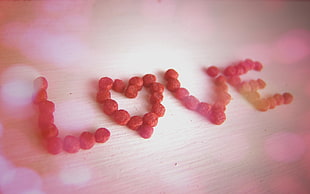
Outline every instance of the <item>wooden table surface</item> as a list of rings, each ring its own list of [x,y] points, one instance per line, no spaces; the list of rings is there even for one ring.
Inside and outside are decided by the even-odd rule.
[[[0,193],[6,194],[25,193],[31,194],[52,193],[216,193],[276,193],[305,194],[310,192],[310,108],[310,81],[309,77],[310,47],[310,3],[306,1],[251,1],[131,0],[124,1],[118,0],[80,0],[76,1],[0,1]],[[163,103],[166,108],[166,115],[160,119],[151,139],[144,139],[128,128],[116,124],[102,112],[95,100],[98,79],[105,76],[127,80],[133,76],[142,76],[147,73],[155,73],[159,82],[164,83],[163,72],[170,68],[177,70],[183,87],[202,101],[212,103],[212,80],[204,73],[203,68],[213,65],[223,68],[231,63],[247,57],[264,63],[264,69],[260,72],[250,72],[241,78],[245,80],[261,78],[266,81],[268,87],[260,92],[264,96],[290,91],[295,96],[292,104],[280,106],[266,112],[256,111],[233,87],[228,88],[232,99],[226,110],[227,120],[221,125],[215,125],[194,112],[187,109],[165,89]],[[111,133],[109,141],[103,144],[97,144],[91,149],[72,154],[63,152],[57,155],[50,155],[43,146],[38,130],[36,109],[30,102],[33,93],[32,82],[37,76],[45,76],[49,81],[48,98],[56,104],[55,123],[60,131],[59,136],[78,135],[84,131],[94,132],[98,127],[107,127]],[[113,92],[112,97],[119,102],[119,107],[128,110],[131,115],[141,115],[148,111],[147,92],[143,91],[136,99],[128,99]]]

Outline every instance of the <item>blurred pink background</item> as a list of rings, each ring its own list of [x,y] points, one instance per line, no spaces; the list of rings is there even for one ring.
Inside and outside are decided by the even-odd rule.
[[[287,193],[302,194],[310,193],[310,100],[310,65],[310,3],[306,1],[214,1],[192,0],[119,0],[31,1],[0,1],[0,193],[6,194],[25,193],[29,194],[54,193],[237,193]],[[233,98],[227,109],[227,121],[222,125],[216,126],[194,113],[185,109],[167,90],[164,94],[165,116],[161,118],[152,138],[147,140],[141,138],[125,127],[119,126],[102,113],[94,99],[96,88],[94,84],[103,76],[127,80],[131,77],[153,72],[163,84],[162,72],[172,67],[179,72],[181,84],[202,101],[209,101],[212,96],[212,81],[203,73],[202,68],[212,65],[224,67],[235,61],[247,58],[257,60],[265,64],[262,72],[249,72],[243,79],[262,78],[268,83],[262,94],[267,95],[289,91],[294,95],[294,103],[265,112],[258,112],[233,89],[228,89]],[[84,131],[93,131],[101,126],[111,130],[111,138],[106,144],[97,144],[90,150],[82,150],[75,154],[62,153],[56,156],[48,154],[41,143],[37,125],[37,113],[31,102],[33,93],[32,82],[38,76],[44,76],[49,80],[48,97],[56,104],[55,121],[60,130],[60,137],[70,134],[76,135]],[[142,114],[147,111],[147,103],[141,94],[137,99],[127,99],[113,93],[121,108],[125,108],[132,114]]]

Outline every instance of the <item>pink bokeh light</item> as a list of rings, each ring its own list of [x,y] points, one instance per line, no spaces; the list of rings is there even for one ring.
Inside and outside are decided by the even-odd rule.
[[[30,65],[26,64],[11,64],[5,69],[1,72],[0,80],[1,84],[12,81],[12,80],[16,80],[33,81],[33,79],[39,75],[39,72],[35,68]]]
[[[19,50],[20,52],[31,60],[54,64],[60,66],[71,64],[72,65],[76,65],[79,61],[83,59],[87,56],[88,50],[87,45],[77,37],[71,34],[63,33],[52,33],[43,28],[32,26],[29,27],[28,25],[17,23],[11,23],[6,25],[2,31],[2,42],[7,46]]]
[[[0,181],[1,183],[1,179],[3,182],[5,180],[2,180],[4,178],[2,178],[5,173],[13,169],[13,167],[11,163],[0,153],[0,173],[1,171],[0,176]]]
[[[1,88],[1,100],[8,106],[16,108],[21,108],[27,105],[31,104],[33,91],[33,87],[32,84],[30,84],[24,81],[18,80],[14,80],[16,81],[13,81],[3,84]]]
[[[23,64],[16,64],[10,66],[1,73],[1,78],[0,82],[2,86],[0,89],[0,96],[1,100],[2,108],[5,108],[8,112],[13,111],[18,109],[20,113],[24,112],[26,107],[30,105],[32,101],[33,91],[33,78],[38,75],[38,72],[33,68],[27,65]],[[27,110],[28,113],[32,112]]]
[[[275,193],[284,193],[301,194],[305,194],[309,193],[303,185],[302,186],[301,180],[289,175],[281,175],[283,176],[273,177],[275,178],[270,181],[270,189]]]
[[[300,159],[304,153],[305,151],[305,144],[302,138],[298,135],[294,133],[288,132],[280,132],[272,135],[267,138],[265,142],[265,150],[267,154],[272,160],[280,162],[284,162],[287,163],[296,161]]]
[[[305,30],[292,30],[280,36],[273,46],[273,51],[275,59],[279,62],[285,64],[289,64],[293,65],[309,57],[310,53],[310,32]]]
[[[79,185],[87,183],[91,178],[91,174],[90,169],[85,166],[82,165],[74,168],[70,167],[63,168],[59,174],[60,179],[64,184],[73,185]]]
[[[42,185],[42,181],[40,176],[34,171],[30,169],[26,168],[14,168],[1,175],[0,184],[1,191],[4,193],[10,194],[19,193],[23,193],[29,191],[29,192],[33,190],[41,190]]]

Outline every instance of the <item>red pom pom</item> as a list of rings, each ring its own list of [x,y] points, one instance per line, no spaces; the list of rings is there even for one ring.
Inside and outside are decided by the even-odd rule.
[[[241,82],[241,80],[239,76],[232,76],[228,78],[227,82],[231,85],[235,87],[237,87]]]
[[[60,138],[56,137],[52,137],[52,138],[47,139],[47,151],[50,153],[55,155],[60,153],[62,150],[62,140]]]
[[[149,87],[152,83],[156,82],[156,76],[152,74],[147,74],[143,76],[143,83],[145,87]]]
[[[80,147],[83,149],[89,149],[93,147],[95,143],[95,138],[94,134],[93,134],[89,132],[85,132],[81,133],[81,134],[79,138],[80,142]]]
[[[40,89],[40,90],[36,92],[36,93],[33,97],[33,102],[34,104],[38,104],[39,103],[47,100],[47,93],[45,89]]]
[[[153,94],[151,95],[149,100],[151,104],[160,103],[163,99],[163,94],[158,92],[153,92],[155,93],[151,93]]]
[[[98,143],[105,143],[110,137],[110,131],[108,129],[104,128],[98,128],[95,133],[95,141]]]
[[[258,100],[253,103],[256,109],[260,111],[264,112],[268,110],[270,106],[270,102],[266,99],[260,99]]]
[[[113,80],[111,78],[107,77],[102,77],[99,81],[99,89],[102,90],[110,90],[112,88],[113,84]]]
[[[115,79],[113,83],[112,89],[117,92],[122,93],[124,90],[126,86],[126,85],[123,81],[119,79]]]
[[[115,122],[119,124],[120,125],[126,125],[130,119],[130,114],[125,110],[116,110],[112,115],[113,118]]]
[[[181,100],[186,97],[189,96],[189,91],[185,88],[179,88],[175,90],[173,94],[174,94],[174,95],[177,99]]]
[[[282,103],[286,104],[290,104],[293,100],[293,95],[290,93],[283,93],[284,102]]]
[[[45,124],[44,127],[41,128],[41,133],[44,138],[50,138],[58,136],[59,132],[59,131],[55,124],[51,123],[49,124]]]
[[[129,85],[133,85],[137,86],[138,89],[141,90],[143,86],[143,79],[140,77],[135,76],[135,77],[130,78],[129,81]]]
[[[34,85],[34,90],[37,91],[42,89],[45,90],[48,88],[48,82],[46,78],[44,77],[39,77],[35,79],[33,83]]]
[[[254,63],[254,70],[257,71],[261,71],[263,67],[263,66],[260,62],[256,61]]]
[[[235,66],[230,66],[226,67],[223,73],[225,76],[232,76],[237,75],[237,70]]]
[[[54,123],[54,117],[52,113],[48,112],[43,112],[45,113],[40,113],[39,116],[38,121],[38,125],[41,129],[46,127],[49,126],[49,125]]]
[[[272,97],[276,100],[277,104],[278,105],[282,105],[284,102],[284,97],[280,94],[278,93],[276,94]]]
[[[256,81],[259,89],[263,89],[267,86],[266,85],[265,81],[261,79],[257,79]]]
[[[158,117],[163,117],[165,113],[166,110],[164,106],[160,103],[157,103],[153,104],[151,111],[152,112],[156,114],[157,114]]]
[[[170,78],[166,81],[168,81],[166,85],[167,89],[172,92],[176,91],[179,87],[180,89],[180,85],[181,85],[179,81],[176,79]]]
[[[111,99],[107,99],[103,101],[102,106],[103,110],[105,114],[109,115],[113,114],[117,109],[118,111],[118,106],[117,102]]]
[[[105,90],[99,90],[97,94],[96,99],[98,103],[103,103],[104,100],[109,99],[111,98],[111,94],[109,90],[103,89]]]
[[[223,123],[226,119],[226,115],[225,115],[224,111],[216,108],[214,109],[212,106],[211,111],[209,115],[209,120],[214,124],[219,125]]]
[[[164,87],[166,87],[162,84],[157,82],[150,84],[150,89],[151,93],[157,92],[162,93],[164,92]]]
[[[134,98],[138,95],[139,89],[138,87],[140,86],[133,85],[129,85],[126,89],[125,92],[125,96],[129,98]]]
[[[195,97],[191,95],[189,96],[188,96],[182,99],[182,102],[185,107],[190,110],[196,110],[198,106],[199,102],[199,100]]]
[[[197,112],[203,116],[206,117],[208,116],[211,109],[211,105],[207,103],[203,102],[200,102],[197,107]]]
[[[44,100],[46,101],[42,101],[38,104],[39,110],[41,113],[46,113],[44,112],[53,113],[55,110],[55,105],[52,101]]]
[[[69,135],[64,138],[63,147],[64,150],[69,153],[75,153],[79,151],[80,147],[80,143],[78,138],[74,136]]]
[[[219,73],[220,72],[218,68],[219,67],[213,66],[211,66],[207,68],[206,73],[211,77],[216,77]]]
[[[157,125],[158,121],[158,115],[152,112],[148,112],[150,113],[146,113],[143,117],[143,124],[146,125],[150,126],[151,127],[155,127]]]
[[[137,130],[140,136],[143,138],[147,139],[151,137],[153,133],[154,130],[153,127],[146,125],[141,125]]]
[[[133,130],[137,130],[143,123],[143,121],[142,117],[138,116],[135,116],[131,117],[127,124],[127,127]]]
[[[170,69],[166,71],[164,75],[165,80],[166,79],[171,79],[169,78],[176,79],[177,79],[179,75],[174,69]]]

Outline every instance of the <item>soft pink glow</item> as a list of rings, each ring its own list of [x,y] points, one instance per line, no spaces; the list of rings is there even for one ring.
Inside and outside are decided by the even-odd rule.
[[[71,168],[64,168],[59,174],[61,181],[65,184],[69,184],[69,185],[73,184],[74,185],[78,185],[86,183],[91,179],[91,174],[90,169],[84,166],[77,166],[79,167]]]
[[[293,133],[287,132],[281,132],[271,135],[265,142],[265,150],[268,156],[272,159],[279,162],[293,162],[299,160],[304,153],[305,151],[305,144],[302,138],[299,136]]]
[[[87,48],[80,40],[75,37],[68,34],[54,34],[44,31],[46,30],[33,28],[31,29],[26,29],[23,34],[24,38],[20,46],[20,50],[28,57],[31,59],[36,60],[52,63],[59,66],[71,64],[74,65],[84,57],[87,52]]]
[[[33,81],[33,79],[39,75],[39,72],[34,68],[29,65],[23,64],[13,64],[3,71],[0,77],[1,82],[2,84],[6,82],[8,82],[12,80],[17,80]]]
[[[23,193],[24,191],[35,190],[40,190],[42,185],[41,177],[35,172],[33,170],[26,168],[15,168],[1,175],[0,185],[2,193]]]
[[[23,64],[12,64],[2,71],[0,78],[0,85],[1,83],[0,92],[0,101],[1,107],[5,112],[6,116],[12,115],[12,117],[17,118],[29,118],[34,113],[34,109],[32,107],[32,97],[34,93],[33,86],[33,81],[36,77],[40,75],[38,71],[34,68],[29,65]]]
[[[55,124],[57,125],[61,132],[73,132],[78,133],[82,131],[84,131],[95,130],[94,121],[96,117],[96,109],[90,104],[85,101],[80,100],[74,100],[70,101],[66,101],[61,103],[57,103],[56,106],[56,110],[54,115],[55,119]],[[68,134],[63,134],[66,135]]]
[[[63,22],[58,22],[48,17],[40,17],[36,19],[32,22],[32,26],[43,28],[51,33],[70,33],[70,35],[82,35],[89,30],[89,18],[83,16],[78,14],[74,15],[70,14],[72,15],[66,15],[61,18]]]
[[[287,193],[302,194],[306,194],[308,193],[301,183],[301,180],[297,179],[294,177],[288,175],[285,175],[277,177],[275,179],[271,180],[270,185],[272,191],[276,193]]]
[[[88,49],[86,45],[78,38],[72,34],[60,33],[52,33],[48,31],[44,28],[26,25],[27,24],[16,23],[12,23],[5,26],[1,34],[3,38],[1,40],[6,46],[17,49],[23,54],[30,59],[35,61],[39,61],[47,63],[51,63],[60,66],[69,64],[74,65],[82,59],[88,54]]]
[[[26,106],[31,104],[32,97],[33,93],[33,80],[38,74],[37,70],[27,65],[21,64],[16,64],[10,66],[2,72],[0,82],[2,86],[0,89],[0,96],[3,107],[12,110],[12,108],[16,108],[20,109]],[[21,112],[24,110],[20,110]]]
[[[292,31],[283,35],[275,42],[274,49],[274,53],[276,60],[284,64],[291,64],[293,65],[304,59],[310,55],[310,33],[307,31]]]
[[[40,27],[49,30],[49,32],[64,32],[69,33],[73,35],[83,35],[84,32],[88,32],[90,28],[89,23],[94,3],[94,0],[90,0],[86,1],[76,0],[78,1],[41,1],[36,10],[37,16],[32,22],[32,26]],[[59,21],[61,18],[61,22]]]
[[[156,0],[142,0],[141,9],[143,15],[147,18],[152,20],[153,21],[160,21],[162,20],[166,21],[172,19],[174,15],[175,17],[176,1],[174,0],[164,0],[160,1]]]
[[[1,152],[0,155],[0,173],[1,171],[0,176],[0,182],[6,181],[4,180],[2,179],[4,178],[2,178],[5,173],[11,170],[12,170],[13,166],[12,165],[5,157],[1,155]],[[1,182],[0,184],[1,186]]]
[[[12,107],[16,107],[20,108],[27,105],[31,103],[33,91],[33,87],[32,84],[19,80],[15,80],[17,81],[13,81],[3,84],[3,86],[1,88],[1,100],[8,106]]]

